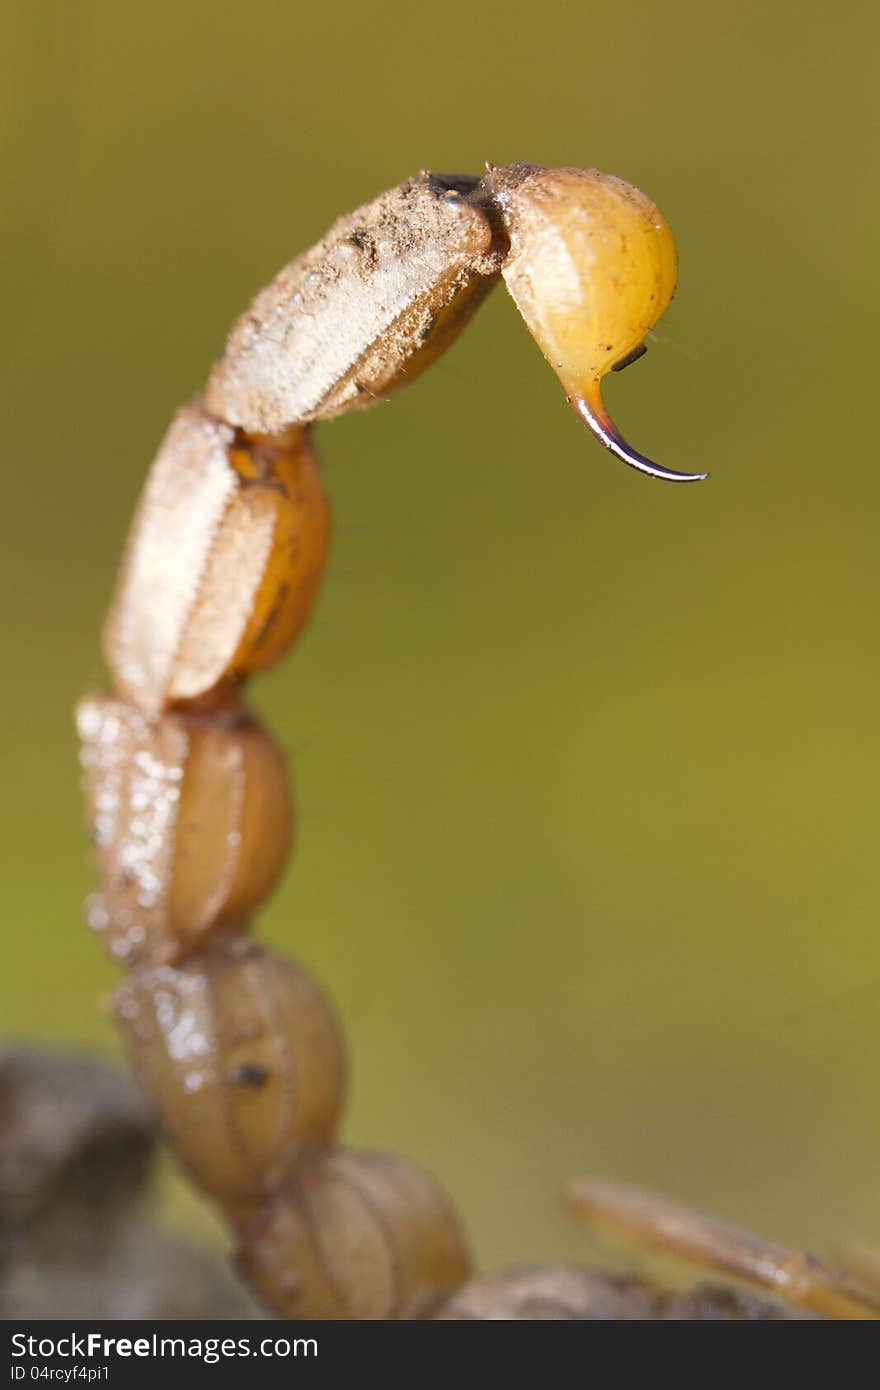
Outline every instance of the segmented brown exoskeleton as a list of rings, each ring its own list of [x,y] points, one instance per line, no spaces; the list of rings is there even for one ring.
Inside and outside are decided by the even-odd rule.
[[[320,244],[282,270],[235,326],[202,398],[178,410],[154,462],[135,517],[103,640],[113,691],[83,699],[78,712],[88,804],[101,880],[88,917],[109,950],[131,973],[117,995],[116,1012],[131,1058],[175,1151],[201,1189],[225,1211],[236,1233],[240,1268],[269,1306],[289,1317],[424,1317],[459,1289],[445,1316],[494,1316],[491,1292],[465,1288],[471,1261],[458,1219],[434,1182],[400,1157],[335,1148],[345,1086],[345,1050],[333,1010],[308,974],[251,942],[250,918],[278,879],[292,841],[293,819],[285,759],[241,699],[246,678],[278,660],[308,620],[327,554],[330,523],[309,431],[313,423],[374,404],[412,380],[450,344],[501,277],[577,411],[605,446],[639,471],[679,481],[705,476],[671,473],[630,448],[601,406],[601,377],[634,359],[675,290],[676,260],[671,232],[653,202],[622,181],[594,170],[546,170],[520,164],[474,177],[421,174],[338,222]],[[497,1307],[511,1305],[507,1285]]]

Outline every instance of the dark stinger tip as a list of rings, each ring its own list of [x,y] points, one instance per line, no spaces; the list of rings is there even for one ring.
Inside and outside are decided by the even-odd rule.
[[[705,480],[709,475],[705,473],[691,474],[668,469],[644,456],[627,442],[614,424],[603,405],[598,380],[589,396],[571,397],[570,402],[582,420],[601,444],[628,466],[653,478],[674,482],[689,482]]]

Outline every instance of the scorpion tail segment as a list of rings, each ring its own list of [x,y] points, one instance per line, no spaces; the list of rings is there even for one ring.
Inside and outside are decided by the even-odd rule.
[[[708,477],[707,473],[685,473],[669,469],[649,459],[628,443],[610,417],[602,401],[600,381],[596,382],[582,394],[568,398],[576,412],[590,431],[604,447],[630,467],[653,478],[675,482],[701,481]]]
[[[477,179],[465,175],[422,173],[337,221],[320,243],[287,265],[258,296],[234,328],[208,382],[205,400],[208,413],[253,435],[276,435],[295,425],[328,419],[373,405],[417,378],[455,339],[496,282],[506,243],[496,247],[496,229],[477,194]]]
[[[704,476],[678,474],[652,463],[625,443],[601,404],[600,381],[608,371],[621,368],[640,355],[646,335],[667,308],[676,287],[677,261],[673,233],[650,198],[623,181],[594,169],[547,169],[526,165],[490,170],[482,182],[509,237],[510,249],[502,270],[506,286],[535,340],[562,383],[567,396],[599,441],[630,466],[657,478],[680,480]]]

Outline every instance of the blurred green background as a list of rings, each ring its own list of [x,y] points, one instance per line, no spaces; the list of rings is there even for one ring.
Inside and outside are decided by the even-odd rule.
[[[854,1231],[880,1241],[878,767],[878,473],[873,435],[876,262],[876,6],[800,3],[504,4],[218,4],[4,3],[0,103],[4,465],[0,562],[4,598],[2,1031],[115,1050],[102,1004],[117,977],[81,921],[89,880],[71,712],[79,691],[101,680],[97,638],[129,516],[153,451],[175,406],[199,388],[232,320],[281,264],[317,239],[333,219],[422,167],[478,171],[485,160],[598,165],[649,190],[676,229],[681,259],[680,292],[642,363],[609,385],[610,408],[635,443],[679,470],[712,469],[711,482],[685,490],[649,483],[611,460],[583,432],[502,288],[449,356],[395,403],[318,431],[337,526],[330,573],[311,629],[290,660],[254,688],[254,700],[293,757],[301,836],[292,870],[259,924],[270,941],[309,964],[344,1016],[354,1060],[347,1142],[392,1147],[428,1165],[461,1204],[484,1264],[585,1254],[556,1205],[565,1178],[595,1172],[659,1189],[784,1239],[825,1246]],[[214,1228],[182,1184],[170,1185],[175,1218]]]

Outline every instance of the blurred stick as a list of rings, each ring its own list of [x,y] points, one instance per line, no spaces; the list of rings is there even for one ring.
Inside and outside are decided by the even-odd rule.
[[[880,1291],[853,1274],[813,1254],[775,1244],[713,1218],[613,1183],[581,1178],[571,1183],[566,1192],[566,1206],[576,1221],[619,1244],[675,1258],[763,1289],[791,1304],[836,1319],[880,1320]]]

